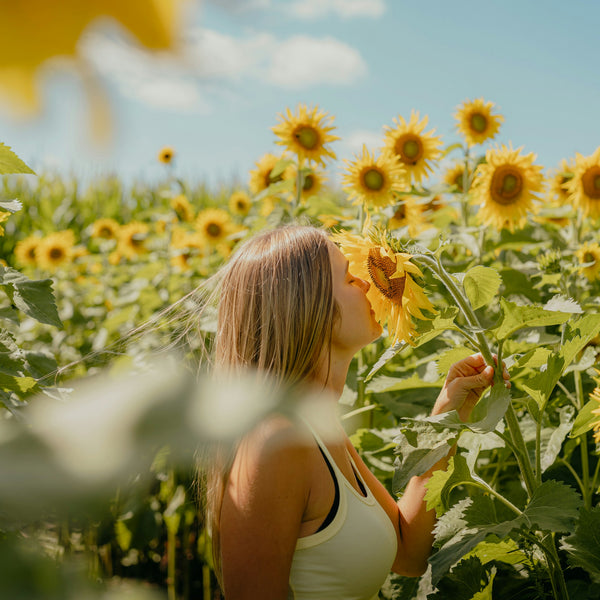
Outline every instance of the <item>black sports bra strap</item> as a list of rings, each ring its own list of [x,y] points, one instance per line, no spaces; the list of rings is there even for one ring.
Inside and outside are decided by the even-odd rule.
[[[338,509],[339,503],[339,495],[340,497],[339,485],[333,468],[323,450],[319,444],[317,444],[322,455],[328,468],[333,480],[335,488],[335,494],[333,503],[331,508],[329,512],[317,531],[318,532],[326,528],[334,519]]]

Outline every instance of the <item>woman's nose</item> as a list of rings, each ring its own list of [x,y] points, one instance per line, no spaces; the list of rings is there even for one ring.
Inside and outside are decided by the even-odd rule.
[[[370,282],[366,280],[360,279],[361,283],[361,287],[364,289],[365,293],[370,289]]]

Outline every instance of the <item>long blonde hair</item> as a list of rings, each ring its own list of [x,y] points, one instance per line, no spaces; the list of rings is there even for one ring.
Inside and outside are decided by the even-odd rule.
[[[215,368],[226,373],[233,373],[250,368],[266,374],[274,385],[296,386],[312,380],[320,368],[329,371],[329,354],[333,327],[339,311],[333,297],[333,286],[328,247],[331,243],[323,230],[304,225],[286,225],[259,235],[242,244],[225,267],[219,286],[218,324],[215,340]],[[220,514],[224,491],[236,449],[230,447],[215,455],[207,479],[207,504],[212,540],[215,571],[220,580]]]

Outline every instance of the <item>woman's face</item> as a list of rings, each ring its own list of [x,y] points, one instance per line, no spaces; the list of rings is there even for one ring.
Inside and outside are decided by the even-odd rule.
[[[340,314],[334,325],[332,344],[332,348],[354,355],[361,348],[377,339],[382,334],[382,328],[377,321],[366,294],[370,286],[368,282],[354,276],[348,269],[348,262],[338,247],[332,243],[329,247],[329,253],[331,265],[333,282],[333,296],[338,305]]]

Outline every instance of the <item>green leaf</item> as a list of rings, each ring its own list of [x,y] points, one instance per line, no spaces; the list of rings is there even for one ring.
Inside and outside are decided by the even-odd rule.
[[[464,346],[457,346],[446,351],[440,355],[437,361],[437,369],[440,376],[445,376],[453,364],[473,354],[473,350]]]
[[[574,422],[570,435],[571,438],[575,438],[586,433],[593,428],[594,424],[600,421],[600,414],[595,414],[591,411],[598,410],[600,411],[600,403],[594,399],[589,400],[579,412]]]
[[[535,489],[530,501],[519,520],[523,521],[527,527],[556,532],[567,532],[572,530],[578,517],[578,512],[583,503],[579,494],[572,488],[564,483],[553,480],[547,480]]]
[[[559,312],[555,311],[548,311],[539,306],[521,306],[501,298],[500,302],[503,314],[500,322],[498,326],[491,330],[498,340],[502,340],[508,338],[515,332],[522,328],[531,327],[537,327],[560,324],[564,323],[571,317],[570,313]]]
[[[18,173],[31,174],[35,174],[9,147],[0,142],[0,175],[5,174],[13,174]]]
[[[470,302],[473,308],[477,309],[486,305],[495,297],[502,282],[500,275],[495,269],[478,265],[466,272],[463,281],[463,286]]]
[[[465,558],[472,556],[476,556],[484,565],[490,562],[495,561],[502,562],[508,564],[519,564],[526,563],[528,559],[527,555],[520,550],[518,544],[513,540],[509,538],[505,540],[489,541],[480,542]]]
[[[459,311],[458,307],[448,307],[441,309],[431,320],[419,320],[417,324],[417,332],[418,336],[415,342],[416,348],[430,341],[442,333],[448,330],[458,330],[458,327],[454,324],[454,320]]]
[[[0,374],[0,389],[17,392],[19,394],[24,394],[33,389],[36,385],[36,380],[31,377],[17,377],[1,373]]]
[[[283,173],[288,167],[294,163],[294,161],[290,159],[279,159],[275,164],[269,173],[269,177],[272,182],[278,177],[283,174]],[[303,169],[304,172],[310,172],[310,169]]]
[[[564,339],[567,340],[562,347],[559,354],[565,359],[565,367],[571,364],[581,350],[595,337],[600,333],[600,314],[591,313],[583,316],[567,324]]]
[[[503,284],[501,294],[504,298],[512,295],[517,294],[527,297],[531,302],[540,302],[541,298],[541,294],[531,284],[531,277],[523,272],[512,268],[508,267],[500,270],[500,274]]]
[[[451,492],[455,487],[466,484],[480,485],[482,480],[478,477],[473,475],[465,459],[462,455],[458,454],[449,459],[448,468],[444,471],[435,471],[426,484],[426,492],[424,498],[426,502],[427,510],[435,509],[439,516],[448,510]]]
[[[381,369],[388,362],[399,352],[407,346],[407,342],[399,341],[394,344],[388,348],[383,353],[372,367],[364,379],[365,383],[371,380],[375,373]]]
[[[114,525],[115,529],[115,537],[117,542],[119,546],[123,552],[127,552],[131,545],[132,537],[132,533],[123,520],[117,520]]]
[[[562,374],[566,365],[563,357],[553,353],[548,358],[546,369],[538,373],[533,377],[529,378],[526,383],[521,383],[522,388],[535,400],[541,411],[543,409]]]
[[[461,561],[452,571],[437,584],[437,591],[432,595],[427,596],[428,600],[444,599],[461,600],[491,600],[491,590],[496,570],[493,566],[489,573],[477,557],[473,556]]]
[[[21,311],[40,322],[62,328],[62,323],[58,314],[52,289],[52,279],[31,280],[18,271],[8,267],[0,267],[0,285],[8,295],[11,302]]]
[[[426,382],[421,379],[417,373],[413,373],[410,377],[401,379],[397,377],[387,376],[383,375],[371,380],[366,387],[366,391],[370,393],[377,393],[425,388],[440,388],[441,384],[433,382]]]
[[[600,505],[590,509],[583,508],[580,512],[579,519],[575,532],[561,540],[561,549],[567,552],[569,564],[574,567],[580,567],[585,569],[597,582],[600,578]]]

